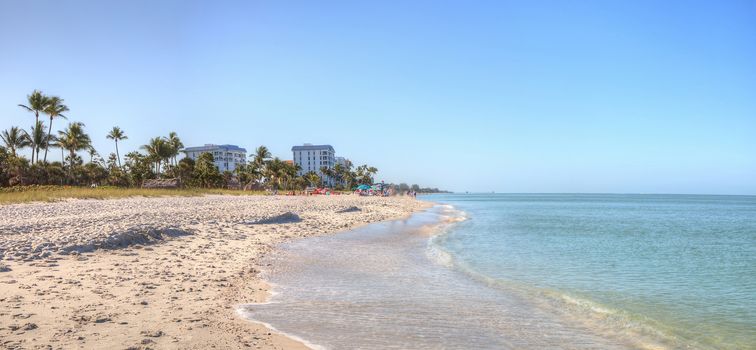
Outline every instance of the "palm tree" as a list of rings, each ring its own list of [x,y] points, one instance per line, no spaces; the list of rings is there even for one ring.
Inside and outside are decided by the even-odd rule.
[[[37,157],[36,162],[38,162],[38,158],[40,151],[40,149],[44,147],[46,149],[49,137],[44,131],[44,126],[42,121],[37,121],[35,126],[30,127],[31,133],[24,131],[26,137],[29,142],[32,149],[32,164],[36,163],[33,156],[36,152]]]
[[[362,165],[357,167],[356,174],[356,178],[360,184],[364,184],[371,185],[374,181],[373,177],[378,171],[378,169],[374,167],[366,165]]]
[[[291,181],[296,175],[296,171],[293,171],[292,166],[284,162],[279,172],[279,177],[284,189],[288,190],[291,189],[289,185]]]
[[[124,131],[117,126],[114,126],[105,138],[114,140],[116,149],[116,154],[118,161],[119,167],[123,167],[121,165],[121,160],[119,154],[118,145],[118,141],[128,139]]]
[[[312,171],[311,171],[304,175],[304,177],[310,185],[310,186],[314,187],[318,186],[321,180],[321,177],[316,173]]]
[[[157,173],[158,166],[157,162],[159,150],[162,146],[162,140],[159,136],[151,139],[147,144],[141,146],[140,148],[146,151],[148,157],[153,163],[153,169]]]
[[[372,179],[370,169],[367,165],[361,165],[356,168],[355,174],[354,172],[353,176],[355,180],[357,180],[358,184],[363,184],[372,185]],[[373,168],[372,169],[377,172],[377,169]]]
[[[345,168],[345,170],[343,176],[344,184],[345,188],[351,190],[353,184],[356,177],[355,173],[348,168]]]
[[[252,156],[254,157],[253,162],[259,167],[263,166],[265,163],[265,161],[271,158],[271,153],[267,148],[266,146],[262,145],[257,148],[255,152]]]
[[[11,128],[0,133],[0,138],[4,143],[7,150],[15,157],[16,155],[16,151],[30,146],[30,142],[21,129],[17,127],[11,127]]]
[[[51,147],[55,147],[60,148],[61,152],[61,164],[62,166],[65,162],[64,163],[65,158],[64,151],[65,149],[63,145],[60,141],[60,138],[54,135],[48,135]]]
[[[286,164],[277,157],[267,162],[264,172],[265,177],[274,190],[277,190],[281,182],[281,178],[285,174],[284,165]]]
[[[171,153],[171,147],[165,139],[161,137],[152,138],[148,144],[142,146],[141,148],[147,151],[149,157],[155,164],[155,173],[159,175],[160,174],[161,164],[164,160],[169,158]]]
[[[322,174],[324,182],[328,183],[329,186],[333,185],[334,181],[333,181],[337,175],[337,174],[334,169],[335,168],[330,168],[326,166],[322,166],[320,169],[320,173]]]
[[[94,147],[90,146],[87,150],[90,156],[90,163],[93,163],[94,157],[95,156],[99,155]]]
[[[244,166],[244,170],[246,174],[246,176],[249,180],[247,184],[246,188],[253,183],[259,183],[263,175],[264,175],[261,168],[257,166],[254,162],[250,162]]]
[[[56,96],[52,96],[47,99],[48,104],[44,110],[45,113],[49,115],[50,119],[48,134],[51,134],[52,126],[54,118],[58,117],[60,118],[67,119],[67,117],[61,113],[69,111],[68,107],[63,104],[63,99]],[[42,161],[46,163],[47,151],[49,147],[49,142],[45,144],[45,153]]]
[[[177,165],[177,159],[176,159],[180,151],[180,150],[184,148],[184,145],[181,141],[176,132],[170,132],[167,141],[170,144],[171,148],[171,157],[173,161],[174,165]]]
[[[302,168],[299,164],[286,162],[284,164],[284,170],[286,174],[287,188],[288,189],[294,190],[296,186],[297,175]]]
[[[340,186],[344,186],[344,177],[345,167],[341,164],[335,164],[332,170],[332,174],[336,183]]]
[[[252,178],[260,182],[269,175],[267,172],[267,166],[268,160],[272,157],[271,153],[266,146],[262,145],[256,149],[254,154],[249,156],[254,158],[248,169],[252,176]]]
[[[18,106],[23,108],[30,112],[33,112],[35,115],[35,126],[39,119],[39,113],[44,111],[48,104],[48,99],[42,92],[38,90],[34,90],[30,95],[27,95],[27,105],[19,104]],[[32,162],[34,159],[34,150],[32,150]]]
[[[163,145],[164,145],[160,150],[159,155],[159,159],[166,164],[166,169],[169,164],[171,157],[173,157],[176,152],[173,147],[166,138],[163,138]]]
[[[69,151],[70,158],[71,172],[74,164],[74,160],[76,156],[76,152],[88,149],[91,145],[91,138],[83,131],[84,124],[80,122],[75,122],[69,124],[65,130],[59,131],[58,144],[64,149]]]

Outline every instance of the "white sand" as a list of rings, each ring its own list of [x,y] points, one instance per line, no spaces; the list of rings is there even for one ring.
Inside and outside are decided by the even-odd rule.
[[[54,203],[38,203],[0,206],[0,348],[179,348],[183,349],[230,348],[294,349],[305,348],[302,344],[271,332],[263,326],[238,318],[233,306],[244,303],[264,301],[268,294],[267,285],[257,277],[258,261],[277,244],[290,239],[338,232],[366,223],[399,218],[426,207],[426,203],[406,198],[370,198],[350,196],[287,197],[237,196],[207,196],[201,197],[137,198],[111,200],[76,200]]]

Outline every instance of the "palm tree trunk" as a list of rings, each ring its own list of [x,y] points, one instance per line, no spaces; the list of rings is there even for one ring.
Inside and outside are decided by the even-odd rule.
[[[49,139],[52,127],[53,118],[51,116],[50,121],[50,123],[48,133],[46,137],[46,146],[44,155],[43,162],[46,162],[46,159],[49,147]]]
[[[37,126],[39,118],[39,112],[37,111],[35,111],[35,127]],[[32,153],[31,158],[32,164],[34,164],[35,148],[33,144],[32,149]]]
[[[71,180],[72,185],[74,182],[73,174],[74,164],[75,151],[71,150],[69,150],[70,152],[70,161],[69,176]]]
[[[118,141],[116,138],[115,142],[117,158],[119,167],[120,168],[122,167],[121,162],[121,161],[118,148]]]

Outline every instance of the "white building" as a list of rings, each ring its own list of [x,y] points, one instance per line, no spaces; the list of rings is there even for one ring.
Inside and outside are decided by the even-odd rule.
[[[213,156],[215,165],[217,166],[220,172],[229,171],[233,172],[239,164],[246,164],[246,149],[233,145],[223,145],[205,144],[204,146],[196,147],[188,147],[181,151],[189,158],[196,161],[201,154],[206,153],[211,153]]]
[[[342,167],[346,167],[347,163],[348,160],[344,157],[335,157],[335,164],[338,164],[342,166]]]
[[[301,167],[298,175],[302,175],[312,171],[316,173],[323,178],[324,182],[332,186],[333,184],[333,179],[322,174],[321,167],[333,168],[336,163],[334,147],[327,145],[314,145],[305,143],[303,146],[296,146],[292,147],[293,157],[293,162]]]

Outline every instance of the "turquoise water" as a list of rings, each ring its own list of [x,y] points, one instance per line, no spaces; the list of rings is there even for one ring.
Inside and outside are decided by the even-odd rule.
[[[756,196],[647,195],[491,194],[431,196],[429,200],[450,204],[468,214],[469,220],[457,224],[445,234],[435,238],[433,243],[452,255],[457,267],[491,283],[502,283],[574,306],[570,312],[581,313],[586,321],[598,318],[606,328],[643,334],[673,347],[740,349],[756,348]]]
[[[245,305],[238,310],[242,315],[305,341],[314,348],[342,349],[756,349],[756,197],[735,196],[619,195],[491,195],[434,195],[423,198],[441,204],[404,220],[378,223],[333,236],[310,238],[287,243],[268,258],[270,263],[263,273],[275,292],[269,303]]]

